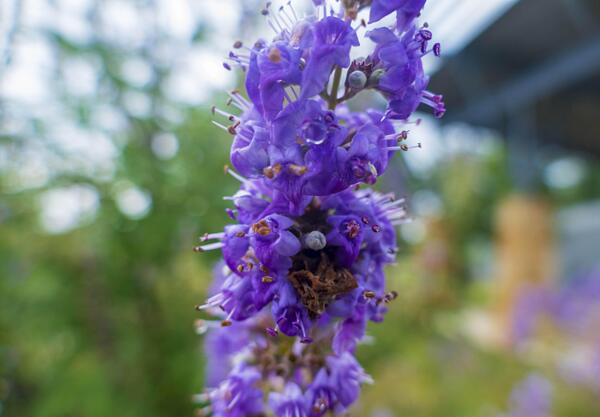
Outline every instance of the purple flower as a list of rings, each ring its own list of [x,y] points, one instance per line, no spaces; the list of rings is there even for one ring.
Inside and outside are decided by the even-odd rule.
[[[328,222],[332,226],[332,230],[327,234],[327,240],[329,244],[338,247],[336,260],[341,265],[347,267],[351,266],[358,256],[363,238],[363,225],[361,219],[355,216],[336,216],[329,216]]]
[[[301,50],[291,46],[285,42],[279,41],[265,47],[258,51],[253,51],[246,86],[248,90],[256,92],[251,98],[266,120],[273,120],[282,109],[286,93],[284,87],[300,83],[302,75],[300,67]]]
[[[296,236],[288,230],[294,224],[293,220],[281,215],[276,214],[272,214],[253,224],[251,228],[250,237],[250,241],[257,257],[263,265],[269,268],[285,268],[290,262],[289,258],[299,252],[301,248],[300,242]]]
[[[310,322],[307,311],[300,301],[294,289],[288,282],[280,286],[278,295],[274,301],[272,309],[276,324],[280,331],[289,336],[299,336],[302,343],[310,343],[312,340],[309,334],[310,326]]]
[[[262,391],[257,387],[262,375],[256,370],[249,367],[241,367],[236,369],[214,390],[210,394],[213,416],[224,417],[245,417],[261,413],[263,409],[262,396]]]
[[[349,353],[345,353],[339,356],[330,356],[327,360],[327,367],[331,370],[332,374],[331,378],[334,385],[337,389],[337,398],[339,402],[345,409],[354,403],[358,397],[361,385],[367,383],[372,383],[371,377],[365,373],[354,357]]]
[[[302,93],[301,97],[306,98],[312,97],[322,92],[334,66],[345,68],[350,65],[350,51],[351,47],[360,45],[357,36],[350,24],[336,17],[329,16],[315,23],[313,30],[314,45],[310,52],[306,67],[303,72],[302,79]]]
[[[548,417],[551,415],[552,397],[552,384],[545,378],[536,374],[532,374],[515,387],[511,394],[510,403],[510,409],[508,414],[502,417]]]
[[[337,398],[336,389],[337,388],[332,382],[329,371],[321,369],[314,380],[311,384],[309,389],[306,394],[309,406],[309,417],[322,417],[329,411],[334,411],[338,402]]]
[[[431,31],[414,23],[425,0],[372,1],[371,19],[372,23],[396,11],[396,28],[376,28],[366,35],[377,44],[367,58],[351,61],[352,49],[359,45],[354,10],[343,9],[353,2],[313,1],[315,14],[301,19],[291,4],[275,9],[269,1],[262,13],[275,33],[273,40],[260,40],[247,47],[236,41],[224,67],[232,71],[234,64],[243,70],[247,99],[239,91],[230,91],[228,104],[240,110],[224,111],[213,106],[214,124],[232,136],[230,157],[233,168],[225,172],[241,183],[238,192],[223,198],[233,204],[226,212],[233,222],[222,231],[202,235],[195,251],[221,250],[224,260],[217,269],[209,298],[196,308],[217,317],[215,321],[198,319],[197,333],[207,333],[207,384],[214,388],[196,397],[204,409],[201,414],[228,417],[273,415],[277,417],[319,417],[343,414],[357,400],[362,384],[372,382],[353,356],[358,344],[364,337],[367,321],[381,321],[397,293],[388,289],[383,268],[394,261],[397,250],[395,226],[407,221],[404,201],[357,186],[374,184],[385,171],[397,151],[409,151],[407,126],[401,126],[421,103],[432,106],[439,117],[444,111],[442,99],[426,90],[428,79],[423,71],[422,58],[428,53],[439,54],[439,45],[430,46]],[[356,111],[347,102],[367,89],[377,89],[387,101],[387,108]],[[561,316],[568,317],[572,311],[564,308]]]
[[[373,0],[372,2],[369,20],[369,23],[373,23],[379,21],[393,12],[397,12],[397,26],[400,31],[404,30],[408,24],[414,20],[418,16],[426,1],[427,0]]]
[[[269,405],[274,412],[276,417],[308,417],[306,401],[299,386],[290,382],[286,386],[282,393],[276,392],[269,393]]]
[[[243,323],[236,322],[230,327],[217,327],[208,332],[205,341],[205,351],[207,356],[206,367],[206,385],[209,387],[216,387],[224,380],[232,370],[230,360],[232,355],[242,350],[250,341],[250,333],[248,327]],[[201,326],[210,326],[210,322],[202,321]]]
[[[405,33],[399,37],[391,30],[387,28],[378,28],[367,33],[368,37],[378,45],[372,56],[373,65],[372,75],[376,83],[376,88],[384,94],[389,100],[387,116],[394,119],[407,119],[421,103],[428,105],[433,108],[435,117],[441,117],[446,112],[441,96],[433,94],[426,90],[429,79],[423,71],[422,58],[427,54],[433,52],[439,56],[439,47],[436,43],[432,48],[428,50],[428,43],[432,36],[430,31],[425,28],[418,30],[413,26]]]

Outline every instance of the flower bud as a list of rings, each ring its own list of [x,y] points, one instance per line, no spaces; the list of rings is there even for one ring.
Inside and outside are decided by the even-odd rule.
[[[349,74],[348,79],[348,85],[353,89],[358,90],[362,89],[366,86],[367,82],[367,77],[364,72],[357,70]]]

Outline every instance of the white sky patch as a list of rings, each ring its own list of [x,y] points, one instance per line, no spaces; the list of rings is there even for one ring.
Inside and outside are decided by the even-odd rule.
[[[62,69],[66,92],[76,97],[91,97],[97,94],[99,62],[93,57],[72,57],[67,60],[63,61]]]
[[[144,218],[150,211],[152,207],[152,197],[148,192],[128,182],[121,182],[116,185],[115,190],[115,199],[117,206],[122,213],[131,219],[136,220]]]
[[[0,81],[0,95],[5,99],[28,105],[40,105],[52,99],[50,85],[50,76],[55,67],[54,57],[48,43],[41,36],[29,35],[17,36],[18,48],[13,48],[11,65],[6,68]]]
[[[557,189],[567,189],[578,185],[582,181],[586,173],[585,163],[576,157],[569,157],[555,160],[549,164],[545,168],[543,177],[545,182],[549,187]]]
[[[151,146],[153,152],[159,159],[166,160],[171,159],[176,156],[179,148],[179,142],[177,138],[174,134],[165,132],[154,136],[152,139]]]
[[[211,98],[214,93],[232,88],[235,83],[235,74],[224,69],[222,64],[227,52],[223,49],[223,53],[214,52],[211,48],[198,46],[190,50],[188,54],[180,59],[175,65],[165,85],[164,93],[172,100],[192,105],[196,105],[204,102]]]
[[[434,36],[434,41],[441,43],[443,54],[452,55],[459,52],[483,31],[513,6],[519,0],[427,0],[420,21],[429,23]]]
[[[135,87],[142,88],[150,83],[153,78],[152,66],[145,60],[139,57],[134,57],[128,58],[121,63],[121,75],[126,82]]]
[[[54,189],[44,192],[40,197],[41,216],[40,219],[42,227],[49,233],[58,234],[67,232],[79,226],[84,223],[92,220],[99,206],[99,197],[95,188],[88,185],[74,185],[67,187]]]

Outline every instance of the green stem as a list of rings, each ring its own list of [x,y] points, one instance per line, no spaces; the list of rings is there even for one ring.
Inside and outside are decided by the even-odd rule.
[[[333,83],[330,95],[328,106],[330,110],[334,110],[338,103],[337,97],[338,91],[340,85],[342,73],[342,67],[335,67],[334,74]]]

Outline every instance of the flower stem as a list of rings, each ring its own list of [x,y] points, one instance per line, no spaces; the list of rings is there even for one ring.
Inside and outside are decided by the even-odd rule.
[[[342,68],[337,65],[334,71],[334,75],[332,87],[329,100],[328,106],[330,110],[334,110],[338,103],[337,97],[342,75]]]

